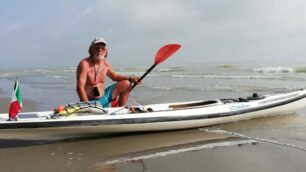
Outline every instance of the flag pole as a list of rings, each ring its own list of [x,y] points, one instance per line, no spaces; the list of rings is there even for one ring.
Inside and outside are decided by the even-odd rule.
[[[10,103],[9,110],[9,120],[14,120],[20,111],[21,111],[22,107],[22,103],[21,92],[20,85],[18,81],[18,78],[16,78],[13,91]]]

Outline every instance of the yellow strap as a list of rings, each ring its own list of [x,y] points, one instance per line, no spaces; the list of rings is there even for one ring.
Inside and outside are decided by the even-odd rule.
[[[71,114],[80,110],[81,108],[78,106],[74,106],[72,107],[66,107],[65,109],[58,113],[58,114],[63,116],[67,116]]]

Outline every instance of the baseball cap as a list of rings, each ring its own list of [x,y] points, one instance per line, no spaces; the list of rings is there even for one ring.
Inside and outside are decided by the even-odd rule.
[[[94,45],[95,44],[102,43],[106,45],[107,45],[107,44],[104,38],[95,38],[92,42],[91,44]]]

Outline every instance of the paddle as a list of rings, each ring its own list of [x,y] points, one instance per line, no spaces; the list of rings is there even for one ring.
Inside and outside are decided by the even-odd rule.
[[[147,76],[156,66],[164,61],[177,51],[181,46],[180,44],[167,44],[159,49],[155,56],[154,64],[143,74],[139,80],[139,82],[141,82],[143,78]],[[134,87],[136,87],[137,84],[134,84],[131,89],[132,91]]]
[[[180,44],[168,44],[166,45],[165,45],[159,49],[155,56],[154,63],[141,77],[138,82],[141,82],[156,66],[164,61],[177,51],[181,46]],[[124,108],[118,110],[110,114],[112,115],[128,107],[124,107]],[[137,84],[134,84],[131,89],[131,91],[135,88]],[[116,104],[118,103],[118,99],[116,99],[116,102],[113,103]]]

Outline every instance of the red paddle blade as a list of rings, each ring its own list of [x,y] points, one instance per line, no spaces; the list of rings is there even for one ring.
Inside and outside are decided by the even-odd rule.
[[[164,46],[159,49],[155,57],[155,65],[156,65],[164,61],[165,60],[177,51],[181,46],[180,44],[168,44]]]

